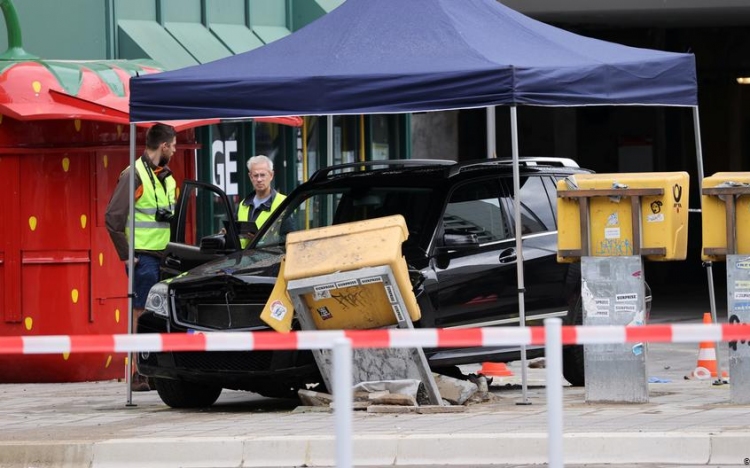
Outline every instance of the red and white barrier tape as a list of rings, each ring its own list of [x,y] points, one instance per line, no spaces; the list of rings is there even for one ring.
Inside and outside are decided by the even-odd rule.
[[[22,336],[0,337],[0,354],[32,354],[106,352],[215,351],[330,349],[337,338],[349,338],[353,348],[436,348],[478,346],[544,345],[546,331],[541,327],[504,327],[457,329],[401,329],[302,331],[285,334],[268,331],[260,332],[220,332],[185,334],[151,334]],[[668,324],[664,325],[624,326],[562,326],[562,344],[605,344],[649,342],[698,342],[702,341],[723,342],[750,342],[750,324]]]

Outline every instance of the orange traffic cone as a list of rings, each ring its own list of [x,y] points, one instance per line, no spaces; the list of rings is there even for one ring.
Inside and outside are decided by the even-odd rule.
[[[699,380],[714,378],[718,377],[716,358],[716,350],[714,342],[710,341],[703,341],[705,342],[700,342],[698,358],[696,368],[685,378],[692,379],[701,379]],[[711,313],[704,313],[703,320],[703,324],[712,324]],[[723,378],[727,378],[728,375],[726,371],[722,371]]]
[[[484,362],[481,369],[477,373],[480,375],[484,375],[488,377],[496,377],[513,376],[514,374],[507,367],[505,363]]]

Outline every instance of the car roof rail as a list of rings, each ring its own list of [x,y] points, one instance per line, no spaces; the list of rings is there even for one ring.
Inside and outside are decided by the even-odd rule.
[[[579,168],[580,167],[577,162],[569,158],[553,157],[520,157],[518,163],[527,166],[540,166],[563,167]],[[507,163],[512,164],[512,159],[503,159],[503,161],[507,161]]]
[[[397,168],[427,166],[445,166],[457,164],[454,160],[431,159],[404,159],[402,160],[376,160],[339,164],[319,169],[311,176],[308,182],[312,182],[322,180],[336,173],[361,172],[372,170],[387,168]]]
[[[519,157],[519,166],[528,167],[557,167],[580,168],[577,162],[569,158],[549,157]],[[512,166],[513,160],[509,158],[496,158],[478,161],[476,160],[450,168],[449,177],[455,176],[465,170],[471,168],[485,166]]]

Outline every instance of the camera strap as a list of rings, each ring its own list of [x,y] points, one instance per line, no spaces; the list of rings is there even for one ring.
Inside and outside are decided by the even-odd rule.
[[[159,204],[158,189],[157,191],[156,183],[150,160],[144,155],[142,157],[145,168],[151,182],[152,186],[154,190],[154,194],[156,202],[158,208]],[[167,193],[167,203],[170,211],[174,210],[173,209],[171,202]],[[160,183],[164,189],[166,194],[166,186],[163,181],[160,180]]]

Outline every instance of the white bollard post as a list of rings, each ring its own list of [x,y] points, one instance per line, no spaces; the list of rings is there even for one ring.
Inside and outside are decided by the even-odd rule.
[[[334,342],[333,351],[333,386],[336,444],[336,468],[352,468],[352,442],[351,438],[352,428],[352,402],[353,398],[352,379],[352,357],[351,340],[344,338],[339,338]]]
[[[549,318],[544,320],[545,334],[546,391],[547,399],[548,425],[548,468],[560,468],[564,466],[563,457],[563,406],[562,383],[562,345],[561,318]]]

